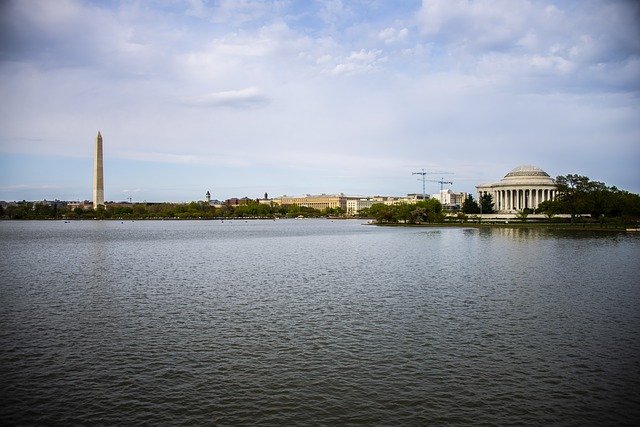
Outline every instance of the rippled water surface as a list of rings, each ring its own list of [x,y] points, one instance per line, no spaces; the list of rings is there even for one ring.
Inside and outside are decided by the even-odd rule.
[[[560,233],[508,229],[384,228],[362,225],[360,221],[283,220],[275,221],[0,222],[0,420],[4,424],[347,424],[640,424],[640,235]]]

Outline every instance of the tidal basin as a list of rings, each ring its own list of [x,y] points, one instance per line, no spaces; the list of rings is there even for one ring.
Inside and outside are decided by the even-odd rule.
[[[2,424],[236,425],[363,424],[392,425],[639,424],[640,414],[640,236],[621,233],[562,232],[500,228],[391,228],[363,225],[361,220],[300,220],[254,221],[0,221],[0,381],[3,398],[0,413]]]

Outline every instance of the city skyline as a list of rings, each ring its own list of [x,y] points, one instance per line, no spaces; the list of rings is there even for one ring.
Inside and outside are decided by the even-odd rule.
[[[422,181],[412,173],[421,169],[443,173],[452,190],[475,194],[475,185],[497,181],[517,165],[534,164],[554,176],[575,173],[640,194],[640,103],[640,10],[637,3],[621,1],[423,1],[397,2],[201,1],[133,3],[68,1],[54,2],[38,1],[6,2],[0,5],[2,104],[0,115],[0,200],[91,200],[93,141],[99,129],[104,139],[105,200],[200,201],[208,189],[217,199],[244,196],[338,193],[364,195],[422,193]],[[429,181],[426,194],[438,193],[440,184]]]

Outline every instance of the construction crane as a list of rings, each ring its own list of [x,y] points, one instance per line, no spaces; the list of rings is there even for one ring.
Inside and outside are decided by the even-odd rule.
[[[413,172],[412,175],[420,175],[422,176],[421,181],[422,179],[422,191],[423,199],[421,200],[426,200],[426,189],[425,185],[426,179],[426,175],[431,174],[437,174],[437,172],[426,172],[424,168],[422,168],[421,171],[417,172]]]
[[[429,180],[427,181],[439,183],[440,185],[440,191],[439,196],[440,194],[440,200],[441,204],[444,204],[443,199],[443,188],[444,184],[453,184],[453,182],[449,181],[444,181],[444,180],[443,176],[440,180]]]
[[[441,184],[441,192],[442,194],[443,184],[453,184],[453,182],[448,181],[444,181],[444,178],[441,178],[441,180],[430,180],[426,179],[426,175],[436,174],[449,174],[452,172],[426,172],[423,167],[420,172],[413,172],[412,175],[422,175],[422,178],[418,180],[422,180],[422,190],[423,199],[421,200],[426,200],[426,186],[425,188],[426,181],[432,182],[436,182]]]

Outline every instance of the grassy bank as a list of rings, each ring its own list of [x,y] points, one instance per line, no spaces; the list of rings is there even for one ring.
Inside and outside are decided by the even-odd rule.
[[[636,228],[632,225],[627,226],[619,224],[604,224],[582,223],[533,223],[511,222],[507,223],[469,222],[447,222],[445,223],[375,223],[375,225],[393,227],[422,227],[441,228],[445,227],[460,228],[493,228],[516,229],[553,230],[580,231],[622,232],[626,232],[627,228]]]

